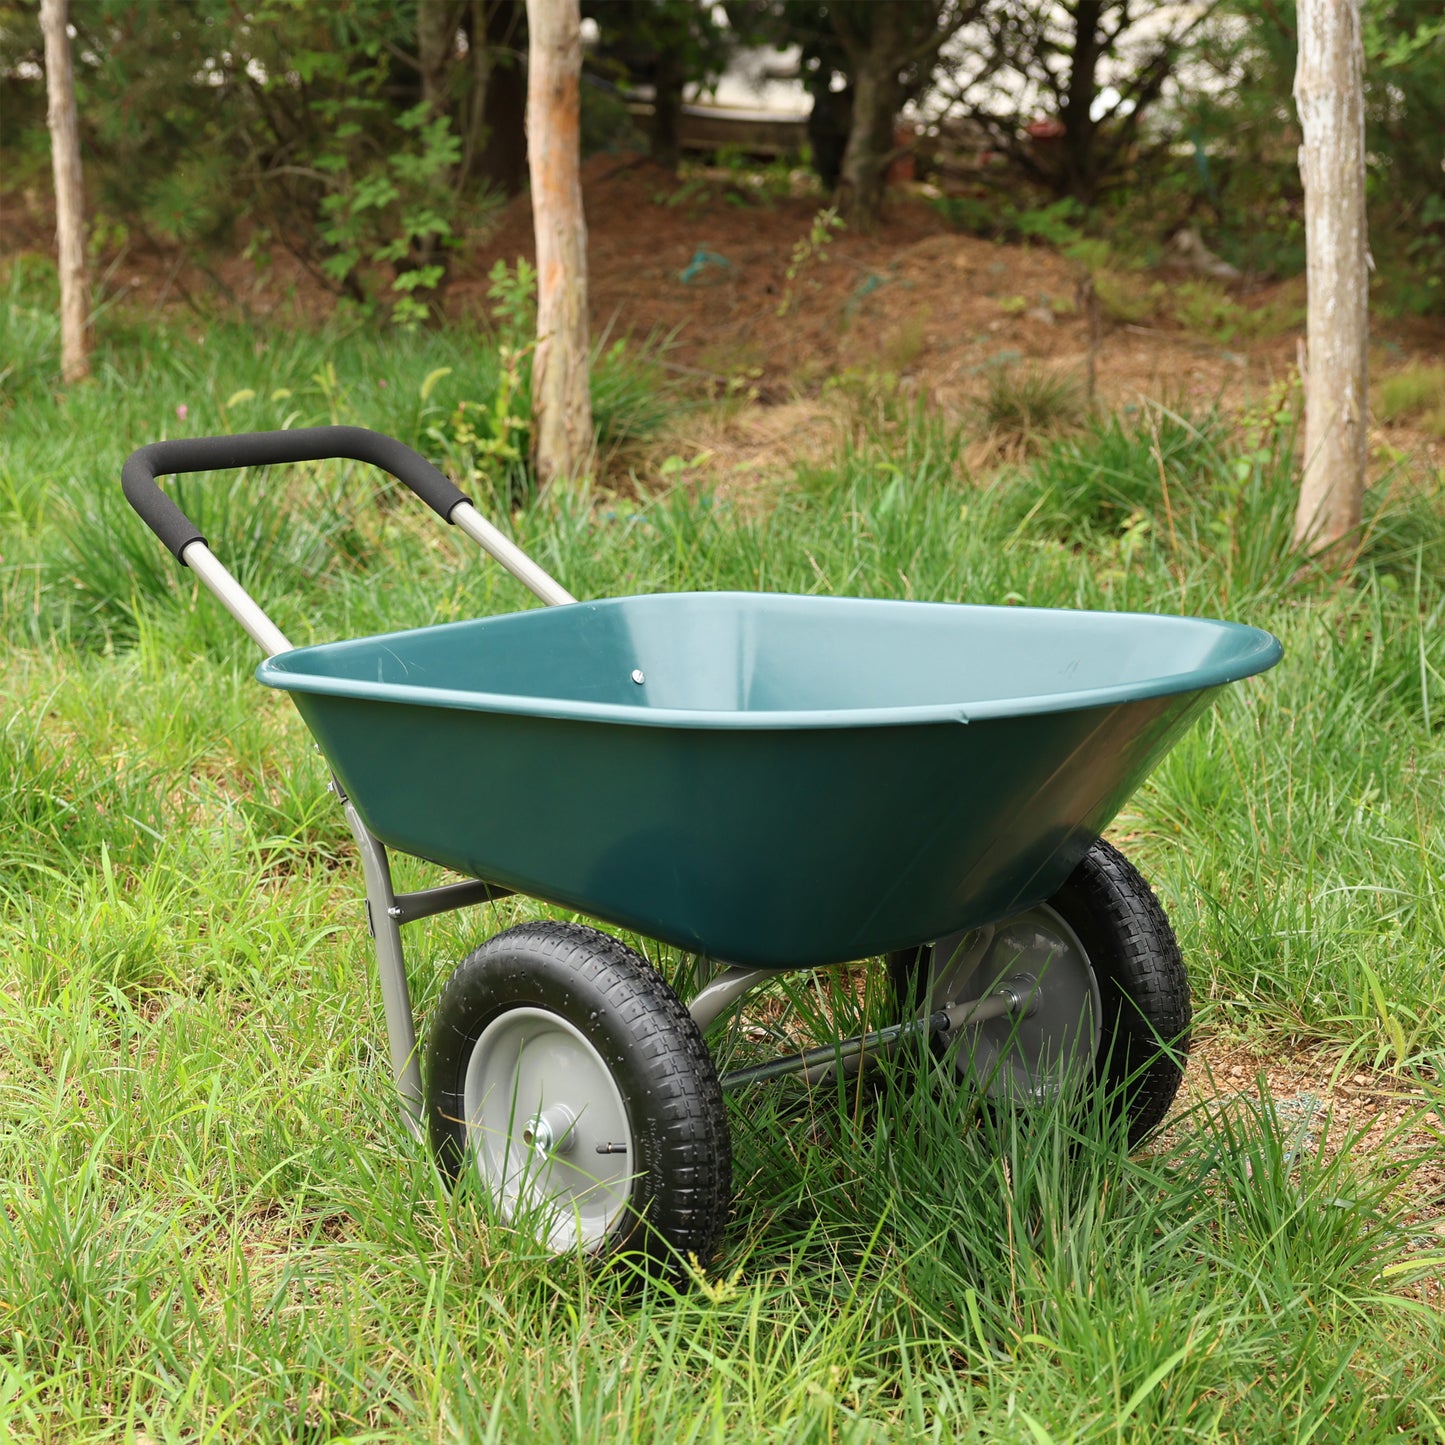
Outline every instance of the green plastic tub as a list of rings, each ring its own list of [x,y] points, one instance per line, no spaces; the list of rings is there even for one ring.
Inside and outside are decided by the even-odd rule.
[[[788,969],[862,958],[1016,914],[1052,896],[1129,795],[1218,688],[1273,666],[1281,647],[1267,632],[1227,622],[1174,617],[712,592],[624,597],[302,648],[262,662],[257,678],[290,693],[367,825],[386,845],[721,961]]]

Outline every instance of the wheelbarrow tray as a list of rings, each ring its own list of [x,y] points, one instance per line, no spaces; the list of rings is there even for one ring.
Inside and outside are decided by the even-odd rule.
[[[1048,898],[1217,687],[1267,669],[1281,653],[1270,634],[1238,624],[1176,617],[737,593],[621,597],[302,648],[262,662],[258,680],[289,692],[366,824],[386,845],[715,959],[758,967],[794,968],[862,958],[1015,914]]]

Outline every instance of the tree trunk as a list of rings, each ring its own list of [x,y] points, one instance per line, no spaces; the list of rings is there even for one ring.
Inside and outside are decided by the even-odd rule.
[[[1102,0],[1081,0],[1072,16],[1075,29],[1068,84],[1060,117],[1064,128],[1061,191],[1086,205],[1093,205],[1097,183],[1094,141],[1096,125],[1091,112],[1097,92],[1097,71],[1100,48],[1099,28],[1103,9]]]
[[[445,119],[450,123],[454,122],[453,74],[458,30],[463,16],[450,0],[417,0],[417,43],[422,95],[431,119]],[[431,323],[440,324],[444,318],[443,304],[450,273],[450,254],[437,236],[427,235],[412,240],[408,260],[413,269],[440,268],[440,273],[434,285],[422,292]],[[449,189],[458,186],[461,179],[453,169],[444,178]]]
[[[515,49],[520,46],[523,14],[522,0],[488,0],[485,21],[486,48],[491,62],[483,115],[485,135],[478,163],[478,173],[510,197],[519,194],[526,184],[528,168],[525,117],[527,101],[527,78]]]
[[[55,189],[59,275],[61,298],[62,372],[67,382],[86,378],[90,373],[87,351],[88,306],[84,238],[84,204],[79,140],[68,25],[67,0],[41,0],[41,22],[45,48],[48,112]]]
[[[579,0],[527,0],[529,36],[527,131],[538,283],[538,336],[532,372],[533,459],[540,488],[556,479],[579,477],[590,467],[594,443],[589,392],[586,239],[580,180],[580,91],[581,49]]]
[[[894,145],[894,121],[903,99],[897,76],[897,61],[891,57],[891,25],[883,21],[892,7],[884,4],[878,8],[879,34],[876,49],[854,61],[851,123],[842,161],[838,197],[840,210],[851,228],[865,232],[875,228],[880,220],[887,168]]]
[[[487,0],[470,0],[463,12],[460,26],[466,38],[469,76],[458,125],[462,141],[462,157],[459,167],[459,183],[464,187],[470,184],[477,173],[486,137],[486,116],[492,67],[492,54],[487,32]]]
[[[1300,164],[1305,194],[1308,317],[1303,478],[1294,529],[1295,544],[1309,552],[1341,556],[1347,540],[1360,526],[1365,478],[1368,316],[1363,93],[1360,0],[1299,0],[1298,15],[1299,50],[1294,95],[1303,131]]]
[[[806,124],[813,168],[826,192],[833,193],[840,185],[842,161],[851,127],[852,99],[851,85],[838,92],[831,89],[832,68],[824,65],[809,87],[813,104]]]
[[[418,0],[417,15],[417,39],[422,95],[432,118],[450,115],[450,73],[453,61],[459,17],[454,13],[451,0]]]
[[[663,47],[657,56],[654,85],[654,108],[649,137],[651,159],[669,171],[676,173],[680,160],[680,132],[685,74],[681,54]]]

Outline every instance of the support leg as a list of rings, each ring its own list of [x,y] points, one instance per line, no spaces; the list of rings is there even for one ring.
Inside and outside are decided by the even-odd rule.
[[[385,846],[367,828],[349,799],[343,799],[346,816],[359,850],[363,868],[370,925],[373,935],[384,1006],[393,1075],[400,1095],[407,1127],[417,1139],[424,1137],[422,1091],[415,1030],[397,908]]]

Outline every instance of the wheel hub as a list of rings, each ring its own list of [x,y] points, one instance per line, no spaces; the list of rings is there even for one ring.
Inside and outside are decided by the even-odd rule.
[[[1034,1101],[1055,1097],[1090,1068],[1100,1045],[1102,1008],[1097,980],[1087,954],[1076,933],[1057,911],[1044,903],[1002,922],[938,939],[929,952],[928,991],[920,1012],[1001,993],[1011,998],[1008,1013],[959,1028],[948,1046],[956,1068],[991,1096]]]
[[[567,1105],[557,1104],[537,1114],[522,1127],[522,1141],[537,1153],[543,1155],[570,1151],[576,1142],[572,1132],[577,1117]]]
[[[631,1196],[633,1138],[626,1107],[603,1057],[582,1032],[561,1015],[537,1007],[516,1007],[497,1016],[482,1031],[473,1046],[464,1077],[463,1094],[468,1145],[479,1175],[508,1223],[523,1222],[555,1249],[601,1247],[619,1222]]]

